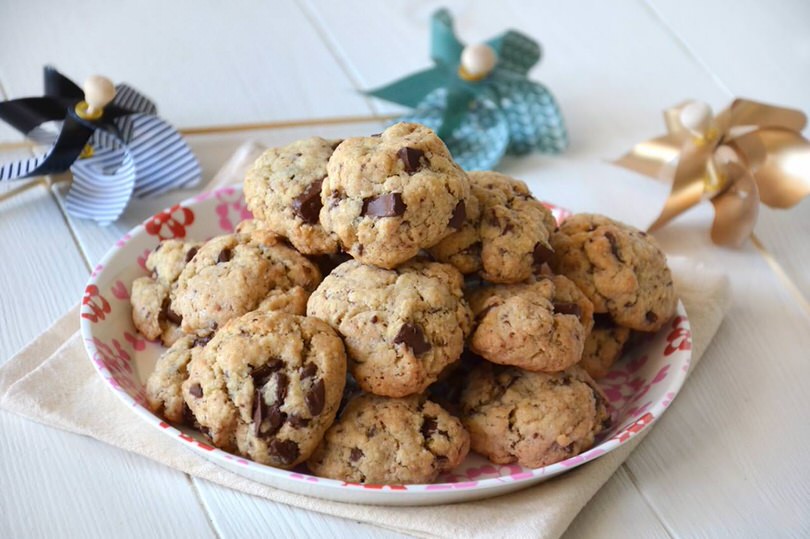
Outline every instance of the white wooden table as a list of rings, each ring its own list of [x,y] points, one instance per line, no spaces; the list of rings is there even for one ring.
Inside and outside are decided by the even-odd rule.
[[[569,537],[774,536],[810,534],[810,393],[805,387],[810,376],[810,199],[786,213],[762,209],[755,242],[733,251],[709,243],[710,205],[693,210],[656,235],[669,253],[687,255],[728,272],[735,290],[732,309],[701,364],[663,420],[572,524]],[[303,0],[216,3],[143,1],[129,6],[100,1],[60,2],[0,2],[0,98],[39,94],[42,64],[52,63],[77,81],[97,72],[135,85],[156,100],[163,115],[180,127],[271,121],[275,122],[396,112],[396,108],[366,99],[359,92],[428,65],[428,17],[440,3]],[[656,215],[667,187],[606,164],[634,144],[663,131],[661,110],[691,96],[720,109],[736,95],[810,110],[810,4],[802,0],[755,1],[645,0],[575,3],[546,1],[489,3],[448,0],[463,39],[473,43],[513,26],[541,40],[546,56],[532,75],[549,86],[561,102],[571,134],[571,150],[559,158],[536,155],[504,163],[504,171],[528,181],[538,196],[576,210],[599,211],[643,227]],[[300,511],[218,487],[90,439],[50,429],[0,412],[0,537],[190,537],[391,536],[370,526]],[[133,204],[118,224],[105,228],[66,216],[62,209],[63,186],[38,181],[27,190],[4,197],[20,183],[0,187],[0,363],[78,301],[90,267],[125,230],[188,192]],[[252,138],[271,145],[314,134],[344,136],[374,132],[380,122],[323,124],[188,137],[209,178],[242,141]],[[20,141],[12,130],[0,126],[0,141]]]

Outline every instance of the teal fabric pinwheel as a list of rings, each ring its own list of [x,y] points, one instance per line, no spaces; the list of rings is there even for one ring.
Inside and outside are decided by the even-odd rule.
[[[451,15],[443,8],[431,17],[431,54],[435,66],[369,92],[373,96],[415,109],[398,120],[422,123],[432,129],[444,140],[457,162],[467,170],[484,170],[494,168],[505,154],[520,155],[536,150],[547,153],[559,153],[568,146],[567,134],[560,109],[547,87],[527,79],[528,70],[540,60],[542,50],[537,42],[518,32],[508,31],[482,44],[466,46],[455,36]]]

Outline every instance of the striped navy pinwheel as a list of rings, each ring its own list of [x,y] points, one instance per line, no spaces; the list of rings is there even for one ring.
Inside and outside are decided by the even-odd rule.
[[[199,162],[179,133],[169,124],[156,116],[157,110],[155,104],[126,84],[114,85],[104,77],[90,77],[82,89],[51,66],[46,66],[44,72],[45,96],[24,98],[0,102],[0,118],[38,144],[50,146],[47,152],[27,159],[0,165],[0,182],[62,172],[71,170],[73,178],[66,200],[67,212],[76,217],[93,219],[101,224],[110,224],[121,215],[133,194],[139,197],[162,194],[172,189],[194,187],[202,177]]]
[[[559,153],[567,147],[568,139],[561,112],[551,93],[541,84],[528,80],[528,71],[541,59],[540,45],[529,37],[514,31],[508,31],[482,44],[466,46],[455,36],[451,15],[443,9],[433,14],[431,21],[431,55],[435,66],[367,93],[375,97],[413,108],[401,121],[414,121],[432,128],[444,141],[458,163],[467,170],[490,169],[496,166],[505,154],[520,155],[536,150],[547,153]]]

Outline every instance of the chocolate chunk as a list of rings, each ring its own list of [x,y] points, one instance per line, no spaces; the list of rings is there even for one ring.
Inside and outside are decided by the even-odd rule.
[[[435,417],[425,416],[425,418],[421,428],[421,432],[422,436],[426,439],[431,437],[436,430],[437,426],[437,421]]]
[[[612,232],[609,231],[604,233],[605,238],[607,239],[610,245],[612,255],[621,262],[624,262],[620,254],[618,240]]]
[[[257,389],[254,394],[253,426],[255,435],[259,437],[260,433],[261,424],[266,413],[266,406],[261,391]]]
[[[658,319],[658,315],[652,311],[648,311],[645,315],[645,319],[650,323],[656,323]]]
[[[281,359],[275,358],[271,358],[263,365],[254,370],[252,374],[254,381],[254,385],[264,385],[270,375],[283,367],[284,363]]]
[[[192,247],[186,254],[185,258],[185,262],[187,263],[191,261],[198,251],[198,247]]]
[[[394,344],[404,344],[411,349],[415,356],[420,356],[431,349],[431,344],[425,338],[422,328],[416,324],[406,323],[400,329],[393,341]]]
[[[319,221],[319,215],[322,205],[320,195],[323,178],[314,182],[301,194],[293,200],[292,205],[293,212],[306,223],[311,224],[317,224]]]
[[[325,401],[325,389],[323,380],[319,379],[313,386],[310,391],[306,394],[305,399],[306,404],[311,415],[315,416],[321,413],[323,409]]]
[[[362,215],[374,217],[389,217],[403,215],[406,209],[406,206],[400,193],[390,193],[372,198],[368,198],[364,200],[362,210]]]
[[[193,342],[192,346],[194,347],[198,347],[202,346],[203,347],[214,337],[211,335],[204,337],[197,337]]]
[[[302,428],[308,426],[310,422],[310,418],[305,418],[295,414],[293,414],[288,417],[288,421],[290,425],[294,428]]]
[[[232,250],[229,248],[225,248],[219,253],[218,257],[217,262],[218,263],[228,262],[232,257]]]
[[[163,244],[162,242],[155,247],[153,252],[157,252],[162,248]]]
[[[356,462],[358,461],[364,456],[364,452],[360,449],[356,447],[351,449],[350,457],[350,461],[352,462]]]
[[[461,228],[464,223],[466,219],[466,212],[465,205],[464,201],[460,201],[456,206],[454,210],[451,218],[449,222],[448,226],[457,230]]]
[[[274,435],[282,426],[287,418],[287,414],[282,412],[277,405],[269,408],[266,412],[267,420],[269,427],[268,431],[262,434],[269,435]]]
[[[403,147],[396,154],[403,163],[405,171],[409,174],[413,174],[422,168],[421,160],[425,153],[421,150],[409,147]]]
[[[201,398],[203,395],[203,390],[200,384],[198,383],[194,383],[196,384],[191,385],[189,389],[189,393],[196,398]]]
[[[318,367],[314,363],[308,362],[303,367],[301,371],[301,378],[306,379],[314,377],[318,371]]]
[[[594,321],[594,328],[603,329],[610,329],[614,328],[616,324],[608,313],[594,313],[593,317]]]
[[[298,457],[300,453],[298,444],[291,440],[285,440],[273,439],[268,445],[268,452],[273,456],[277,457],[282,463],[287,464],[294,462]]]
[[[276,389],[275,402],[279,405],[283,402],[286,396],[289,383],[289,378],[285,373],[279,372],[276,376]]]
[[[372,425],[366,432],[366,437],[369,438],[375,437],[378,431],[376,425]]]
[[[554,252],[550,247],[548,247],[542,243],[538,242],[535,246],[533,252],[534,264],[539,266],[546,262],[550,259]]]
[[[162,304],[161,312],[159,314],[159,318],[167,321],[171,323],[179,326],[182,322],[182,317],[171,309],[171,303],[169,298],[165,298]]]
[[[281,412],[277,404],[268,408],[264,400],[260,390],[256,390],[254,397],[253,426],[255,436],[266,435],[273,435],[280,429],[287,417],[285,413]],[[262,423],[267,420],[268,429],[262,432]]]
[[[175,312],[169,307],[166,311],[166,319],[170,322],[176,325],[181,325],[182,321],[182,316]]]
[[[377,138],[381,137],[382,133],[374,133],[369,136],[371,137]]]
[[[554,303],[553,307],[556,314],[573,315],[579,318],[582,316],[582,310],[579,304],[567,302],[565,303]]]

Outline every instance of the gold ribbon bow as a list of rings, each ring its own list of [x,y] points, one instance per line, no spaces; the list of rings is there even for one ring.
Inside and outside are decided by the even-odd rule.
[[[730,106],[715,116],[705,103],[689,101],[664,111],[668,131],[666,135],[640,143],[614,163],[648,176],[672,181],[672,189],[661,213],[649,230],[655,230],[703,200],[710,199],[716,210],[710,238],[717,244],[739,246],[751,235],[758,215],[760,201],[773,208],[790,208],[810,193],[810,143],[800,133],[808,121],[802,111],[774,106],[743,99],[735,99]]]

